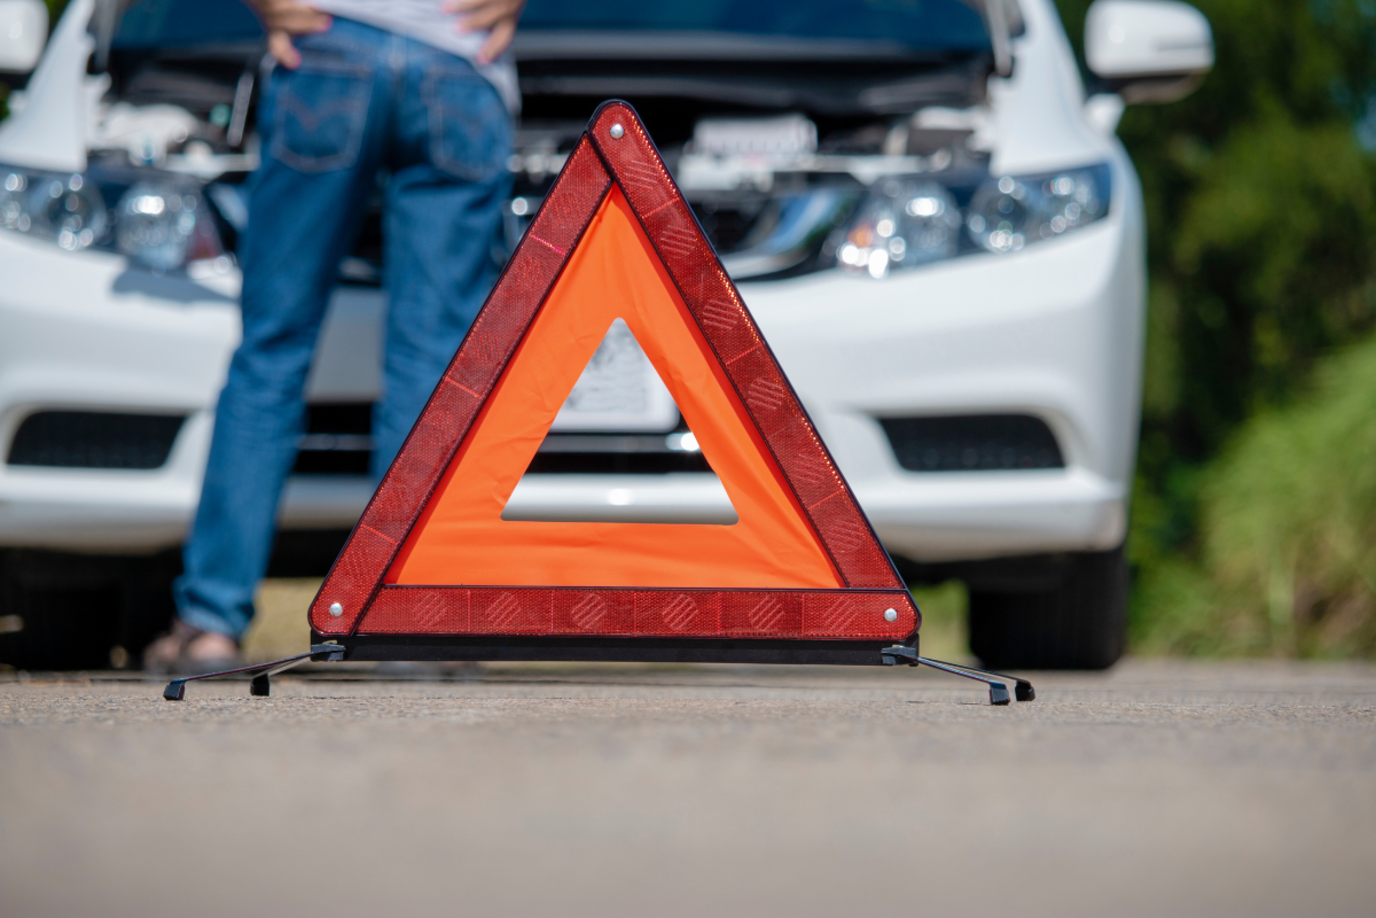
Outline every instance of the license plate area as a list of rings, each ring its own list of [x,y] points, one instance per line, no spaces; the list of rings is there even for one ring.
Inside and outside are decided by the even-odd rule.
[[[624,321],[616,318],[551,425],[551,433],[588,432],[631,432],[664,434],[674,430],[679,424],[679,411],[671,395]]]

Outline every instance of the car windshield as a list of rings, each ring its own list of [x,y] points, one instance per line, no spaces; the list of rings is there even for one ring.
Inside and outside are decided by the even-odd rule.
[[[656,0],[600,0],[574,3],[567,0],[530,0],[521,18],[522,31],[691,31],[823,40],[838,39],[883,41],[926,50],[987,50],[990,42],[981,17],[965,0]],[[112,44],[118,48],[169,47],[261,39],[261,25],[242,0],[138,0],[124,13]]]

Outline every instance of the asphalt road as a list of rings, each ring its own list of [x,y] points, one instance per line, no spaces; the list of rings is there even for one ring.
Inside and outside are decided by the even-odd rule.
[[[929,671],[740,668],[504,668],[423,680],[352,673],[278,680],[271,699],[250,699],[245,683],[191,685],[185,703],[163,702],[158,683],[92,680],[0,680],[0,915],[32,915],[816,915],[914,914],[1123,915],[1370,915],[1376,912],[1376,668],[1356,665],[1196,664],[1129,661],[1107,675],[1043,675],[1037,702],[991,709],[979,689]]]

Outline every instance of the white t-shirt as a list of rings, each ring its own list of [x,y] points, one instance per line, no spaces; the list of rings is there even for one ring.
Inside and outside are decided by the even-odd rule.
[[[465,59],[472,63],[476,70],[493,84],[510,110],[515,114],[520,108],[520,97],[514,61],[509,51],[490,64],[479,64],[476,57],[488,35],[488,31],[462,32],[458,30],[459,14],[442,11],[443,0],[309,0],[309,5],[329,14],[353,20],[420,41]]]

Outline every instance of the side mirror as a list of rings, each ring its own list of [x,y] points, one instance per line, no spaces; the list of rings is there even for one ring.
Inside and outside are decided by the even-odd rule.
[[[1128,103],[1173,101],[1187,95],[1197,87],[1214,63],[1214,45],[1209,21],[1193,6],[1174,0],[1096,0],[1088,10],[1085,27],[1085,51],[1088,68],[1104,82],[1104,89],[1117,93]]]
[[[41,0],[0,0],[0,72],[27,73],[33,70],[40,58],[48,37],[48,14],[46,4]]]

